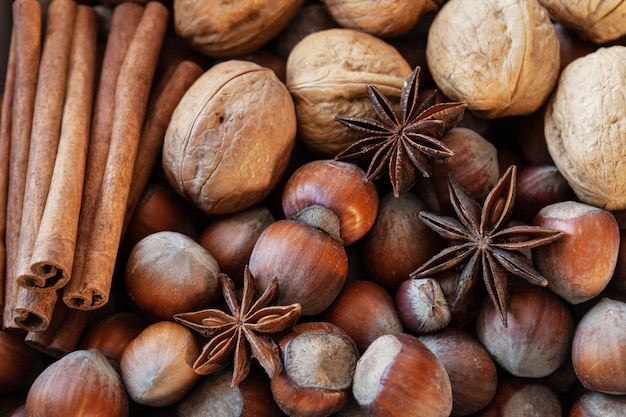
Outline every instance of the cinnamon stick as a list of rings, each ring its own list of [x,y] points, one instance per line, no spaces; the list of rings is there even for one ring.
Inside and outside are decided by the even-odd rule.
[[[108,301],[125,215],[126,203],[132,178],[132,174],[146,111],[149,94],[166,29],[169,13],[167,6],[152,0],[145,7],[141,19],[123,62],[115,92],[115,105],[110,146],[105,170],[95,211],[94,222],[88,242],[88,251],[86,255],[84,267],[81,275],[74,275],[64,290],[64,301],[71,307],[86,310],[100,308]]]
[[[15,314],[13,320],[17,328],[29,331],[43,331],[47,329],[51,321],[58,298],[57,291],[33,291],[20,286],[17,291],[17,299],[14,309]]]
[[[51,181],[44,210],[32,253],[30,270],[38,277],[48,277],[42,287],[56,289],[65,285],[70,278],[73,264],[82,194],[93,102],[97,43],[97,16],[92,6],[80,5],[77,10],[75,27],[71,50],[69,73],[59,143]]]
[[[134,169],[130,191],[126,206],[124,230],[128,224],[141,198],[142,193],[148,183],[163,144],[163,140],[173,112],[185,93],[203,72],[203,68],[195,61],[185,60],[177,64],[172,74],[162,81],[162,88],[156,87],[149,103],[146,120],[143,127]]]
[[[27,167],[36,90],[41,49],[41,6],[37,0],[15,0],[13,4],[13,18],[12,41],[15,46],[15,60],[14,69],[15,75],[11,122],[11,133],[8,192],[11,197],[7,202],[5,243],[6,247],[6,272],[4,294],[3,327],[7,330],[13,330],[22,329],[14,322],[18,288],[16,277],[17,244],[19,239]]]
[[[30,148],[24,197],[16,271],[18,285],[28,289],[39,291],[54,291],[62,277],[53,270],[47,271],[42,277],[31,272],[31,259],[37,234],[39,229],[49,189],[59,141],[69,64],[69,59],[77,9],[77,4],[72,0],[52,0],[48,10],[46,31],[40,65],[33,117]]]
[[[115,93],[118,77],[127,51],[143,13],[144,7],[136,3],[126,2],[115,7],[112,16],[111,26],[107,40],[100,71],[93,113],[82,198],[73,264],[71,277],[81,277],[86,256],[88,251],[89,237],[93,224],[93,219],[106,164],[110,142],[115,104]],[[63,299],[68,306],[73,306],[66,296],[67,288],[64,288]],[[80,278],[71,278],[66,287],[70,287],[73,281]]]
[[[10,157],[11,125],[15,75],[15,64],[16,52],[15,41],[12,37],[10,42],[2,101],[0,115],[0,235],[2,238],[0,241],[0,310],[4,306],[4,288],[6,257],[6,247],[4,239],[6,230],[8,184]]]

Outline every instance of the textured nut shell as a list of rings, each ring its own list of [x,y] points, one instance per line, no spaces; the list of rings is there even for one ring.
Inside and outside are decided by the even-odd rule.
[[[323,30],[311,34],[302,39],[292,50],[287,60],[286,83],[295,103],[298,122],[298,134],[303,143],[321,155],[333,156],[363,136],[359,133],[340,124],[335,117],[339,116],[376,117],[366,92],[366,84],[374,84],[393,102],[398,102],[402,85],[412,70],[408,63],[396,49],[384,41],[372,35],[350,29],[341,28]]]
[[[427,13],[437,10],[438,2],[431,0],[363,0],[358,2],[343,0],[322,0],[333,19],[343,27],[362,31],[385,38],[403,35],[416,25],[420,18]]]
[[[548,11],[554,20],[577,31],[579,35],[595,43],[604,43],[618,38],[626,34],[626,1],[622,0],[608,0],[604,1],[590,0],[538,0]]]
[[[199,78],[186,93],[175,110],[164,139],[163,152],[163,166],[166,177],[174,189],[208,214],[228,214],[245,209],[263,200],[279,182],[287,166],[295,142],[296,120],[293,102],[284,84],[280,82],[272,70],[247,61],[231,60],[215,65]]]
[[[548,150],[556,165],[581,201],[609,210],[617,210],[626,208],[626,166],[623,162],[626,152],[626,87],[624,83],[626,76],[626,46],[613,46],[609,48],[601,48],[594,52],[572,62],[563,71],[556,90],[546,110],[545,123],[545,134]]]
[[[445,4],[436,15],[428,33],[426,55],[432,77],[442,93],[453,100],[467,102],[468,109],[485,118],[493,118],[529,114],[538,109],[546,99],[556,83],[559,70],[559,39],[545,9],[535,0],[451,0]]]
[[[203,0],[174,0],[173,6],[175,31],[182,38],[188,41],[193,48],[202,53],[214,57],[223,57],[247,54],[254,51],[266,43],[283,29],[295,15],[303,4],[305,0],[265,0],[243,1]]]

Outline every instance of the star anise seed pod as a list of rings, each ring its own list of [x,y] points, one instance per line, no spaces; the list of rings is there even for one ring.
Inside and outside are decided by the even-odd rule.
[[[388,165],[388,174],[396,197],[410,189],[415,183],[418,171],[427,178],[431,175],[430,160],[444,161],[453,156],[453,151],[439,140],[462,119],[466,107],[466,103],[454,102],[435,104],[436,91],[431,94],[422,104],[418,104],[418,92],[420,67],[418,65],[406,80],[401,91],[401,113],[397,116],[389,100],[373,85],[366,85],[367,93],[380,120],[357,117],[336,117],[340,122],[346,126],[369,135],[357,141],[335,156],[335,159],[362,159],[370,161],[366,176],[367,180],[379,177],[384,167]]]
[[[534,284],[546,286],[547,281],[533,266],[522,250],[547,244],[563,236],[563,231],[530,225],[506,226],[512,214],[515,196],[516,176],[516,167],[512,164],[487,196],[482,209],[479,203],[470,197],[466,190],[449,177],[449,188],[451,201],[458,219],[424,211],[419,213],[419,218],[429,227],[445,238],[459,243],[444,249],[410,274],[410,278],[422,278],[457,266],[464,262],[458,285],[452,305],[454,309],[476,283],[478,275],[481,274],[489,296],[500,314],[503,325],[507,327],[508,289],[508,273],[522,277]]]
[[[219,278],[224,298],[231,314],[218,309],[207,309],[195,312],[183,313],[174,315],[174,320],[211,339],[204,345],[201,353],[194,363],[193,368],[200,376],[218,371],[234,360],[234,368],[231,386],[238,385],[249,373],[250,357],[256,358],[271,378],[279,374],[283,370],[278,346],[272,337],[285,331],[292,327],[300,317],[301,305],[297,303],[285,306],[269,306],[275,300],[279,290],[277,279],[272,279],[267,289],[255,301],[256,289],[253,276],[246,265],[244,273],[244,284],[241,304],[237,299],[233,281],[225,274],[220,274]]]

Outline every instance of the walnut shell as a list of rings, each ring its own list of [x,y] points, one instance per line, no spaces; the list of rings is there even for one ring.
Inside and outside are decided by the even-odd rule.
[[[555,21],[576,31],[580,36],[593,42],[599,44],[614,40],[626,34],[626,1],[622,0],[610,0],[606,1],[588,0],[538,0],[548,11]]]
[[[344,28],[333,28],[311,33],[295,45],[287,59],[286,84],[295,102],[298,125],[299,139],[311,150],[322,156],[334,156],[357,140],[363,138],[362,134],[342,125],[336,120],[336,116],[376,117],[366,90],[366,84],[376,85],[393,103],[398,103],[402,86],[412,69],[402,55],[394,47],[377,37],[363,32]]]
[[[428,33],[426,54],[432,77],[443,94],[453,100],[467,102],[469,110],[485,118],[495,118],[507,116],[530,114],[539,108],[548,97],[558,78],[560,61],[558,36],[546,10],[535,0],[449,0],[436,14]]]
[[[343,27],[363,31],[384,38],[399,36],[405,34],[416,25],[420,18],[427,13],[437,10],[441,1],[429,0],[362,0],[357,2],[348,0],[322,0],[331,16]]]
[[[288,90],[272,70],[249,61],[237,60],[228,60],[215,65],[208,70],[189,88],[174,111],[164,139],[162,163],[167,180],[177,192],[208,214],[229,214],[245,209],[262,201],[276,186],[286,170],[295,141],[296,129],[296,119],[294,105]]]
[[[623,162],[626,157],[626,88],[624,82],[626,78],[626,46],[613,46],[601,49],[573,61],[563,70],[556,89],[546,109],[544,129],[548,150],[558,168],[581,201],[609,210],[626,209],[626,166]]]
[[[203,0],[174,0],[173,5],[174,27],[177,34],[182,38],[188,41],[192,47],[201,53],[213,57],[230,57],[247,54],[254,51],[266,43],[280,32],[296,14],[303,4],[305,0],[265,0],[243,1]]]

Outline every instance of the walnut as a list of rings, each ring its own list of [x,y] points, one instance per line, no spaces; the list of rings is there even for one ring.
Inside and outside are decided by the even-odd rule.
[[[225,214],[237,212],[262,201],[276,186],[286,170],[295,141],[296,129],[296,116],[293,102],[288,91],[272,70],[249,61],[237,60],[228,60],[212,66],[189,88],[174,111],[164,139],[162,163],[167,180],[177,192],[208,214]]]
[[[507,116],[530,114],[536,110],[546,101],[558,78],[560,61],[558,36],[546,10],[535,0],[451,0],[444,4],[435,16],[428,33],[426,54],[431,74],[440,91],[454,101],[465,101],[468,105],[468,109],[485,118],[495,118]]]
[[[174,0],[173,4],[174,26],[176,33],[182,38],[188,41],[192,47],[201,53],[213,57],[230,57],[247,54],[254,51],[266,43],[283,29],[295,15],[303,4],[305,0],[265,0],[243,1],[203,0]]]
[[[626,163],[626,88],[624,82],[626,78],[626,47],[621,46],[603,48],[573,61],[563,70],[556,89],[547,106],[544,131],[549,152],[558,168],[581,201],[608,210],[626,209]]]
[[[588,0],[538,0],[548,11],[555,21],[574,30],[583,38],[598,44],[605,43],[617,39],[626,34],[626,1],[622,0],[610,0],[606,1]]]
[[[322,0],[332,17],[343,27],[363,31],[381,37],[386,38],[404,35],[415,26],[421,17],[438,9],[441,0],[362,0],[357,2],[349,0]]]
[[[333,156],[357,140],[362,138],[362,134],[340,124],[335,117],[339,116],[376,117],[366,91],[366,84],[374,84],[394,103],[399,102],[400,92],[404,81],[413,70],[398,50],[379,38],[363,32],[344,28],[334,28],[311,33],[295,45],[287,59],[286,83],[296,105],[299,139],[312,151],[320,155]]]

